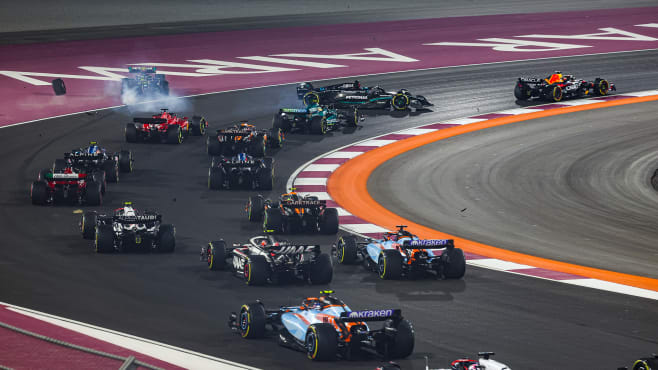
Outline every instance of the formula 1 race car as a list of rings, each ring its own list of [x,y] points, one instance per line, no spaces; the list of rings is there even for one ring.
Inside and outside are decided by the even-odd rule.
[[[213,158],[209,169],[208,178],[208,189],[232,189],[239,188],[269,190],[273,188],[274,176],[273,160],[271,157],[261,158],[255,158],[244,153],[240,153],[235,156],[229,158],[222,156],[217,158]]]
[[[262,285],[268,281],[275,282],[282,282],[292,278],[308,281],[313,284],[327,284],[331,282],[333,274],[333,269],[330,256],[321,252],[319,245],[307,245],[293,244],[288,241],[279,241],[270,236],[257,236],[251,238],[248,243],[234,244],[229,248],[223,240],[209,242],[207,246],[201,248],[201,260],[206,262],[210,270],[219,270],[230,269],[235,274],[244,278],[248,285]]]
[[[273,119],[273,129],[279,129],[284,132],[294,131],[300,131],[309,132],[313,134],[324,134],[329,131],[336,130],[343,126],[352,127],[356,127],[359,121],[365,120],[364,116],[360,115],[355,107],[341,110],[318,105],[313,103],[306,108],[281,108]]]
[[[91,172],[78,172],[68,163],[64,160],[56,160],[52,169],[44,169],[39,172],[37,180],[32,183],[30,190],[30,195],[33,205],[39,205],[65,203],[74,204],[84,204],[94,206],[101,205],[103,195],[106,185],[106,177],[105,172],[98,170]]]
[[[454,240],[423,240],[405,230],[406,226],[398,225],[398,230],[386,233],[383,239],[379,240],[368,239],[364,242],[358,242],[355,236],[347,235],[340,238],[332,250],[341,264],[352,264],[360,262],[370,269],[377,272],[382,279],[397,279],[403,276],[412,276],[427,273],[433,273],[438,277],[459,279],[465,275],[465,258],[462,250],[454,247]]]
[[[229,327],[246,339],[261,338],[270,335],[277,335],[279,344],[305,353],[309,359],[317,361],[331,361],[339,357],[347,360],[358,357],[364,353],[370,353],[387,359],[404,358],[413,353],[415,338],[414,329],[411,323],[403,318],[399,309],[378,309],[353,311],[341,300],[332,295],[333,291],[322,291],[320,297],[311,297],[304,299],[300,305],[268,310],[261,301],[242,305],[240,311],[231,313],[229,319]],[[384,323],[382,329],[371,329],[367,323],[373,321],[380,321]]]
[[[658,370],[658,354],[653,354],[649,357],[644,357],[637,360],[632,364],[631,370]],[[618,370],[624,370],[629,369],[626,367],[619,367]]]
[[[325,200],[320,200],[316,197],[310,196],[301,197],[295,191],[281,195],[277,201],[265,199],[260,195],[250,197],[246,207],[247,216],[250,221],[257,222],[263,220],[263,231],[267,233],[297,233],[306,232],[328,234],[337,234],[339,225],[338,213],[336,208],[328,208]]]
[[[128,66],[128,71],[132,76],[129,78],[122,78],[121,93],[123,98],[127,94],[131,94],[137,97],[150,97],[169,96],[169,83],[162,74],[157,74],[156,67],[136,66]]]
[[[81,232],[84,239],[95,239],[96,252],[101,253],[118,252],[133,250],[148,251],[173,252],[175,248],[175,227],[170,224],[162,224],[162,215],[151,211],[139,212],[134,209],[131,202],[125,202],[123,207],[117,209],[110,215],[102,214],[92,211],[84,213],[80,222]]]
[[[110,182],[119,182],[119,172],[127,173],[132,172],[134,159],[131,151],[123,150],[113,153],[107,152],[105,148],[99,147],[97,143],[93,141],[85,148],[74,149],[69,153],[64,153],[64,159],[57,159],[53,167],[55,171],[60,171],[68,166],[72,167],[75,172],[90,173],[97,171],[104,171],[106,180]]]
[[[225,155],[233,155],[245,152],[254,157],[264,157],[267,153],[267,148],[280,148],[285,137],[279,128],[273,128],[269,130],[260,130],[244,121],[228,129],[223,129],[217,130],[217,136],[209,135],[207,139],[207,153],[214,156]]]
[[[125,137],[127,142],[135,142],[153,139],[163,141],[170,144],[180,144],[185,136],[194,135],[200,136],[204,134],[208,124],[204,117],[197,116],[193,116],[191,120],[186,117],[179,118],[175,113],[168,112],[168,109],[161,109],[161,113],[153,115],[151,118],[134,118],[132,123],[127,124],[125,130]]]
[[[369,87],[362,87],[358,80],[351,83],[345,83],[326,86],[317,88],[308,82],[298,85],[297,90],[298,97],[308,106],[312,104],[329,105],[333,105],[337,108],[350,108],[356,106],[362,109],[382,109],[405,110],[410,108],[415,109],[424,109],[433,105],[424,96],[411,94],[405,89],[401,89],[396,92],[388,92],[379,86]]]
[[[428,360],[426,356],[426,370],[511,370],[511,368],[504,364],[499,362],[492,359],[490,357],[496,354],[493,352],[479,352],[477,360],[464,358],[462,359],[458,359],[452,362],[450,369],[430,369],[428,364]]]
[[[522,77],[518,79],[514,91],[517,100],[524,101],[533,97],[544,100],[558,102],[564,99],[594,96],[603,96],[607,95],[609,91],[616,91],[615,85],[602,78],[596,78],[593,82],[584,80],[575,79],[573,75],[563,75],[559,70],[554,73],[546,78],[528,78]]]

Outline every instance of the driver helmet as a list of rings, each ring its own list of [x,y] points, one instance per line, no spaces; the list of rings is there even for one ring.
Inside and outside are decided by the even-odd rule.
[[[397,241],[398,239],[398,234],[396,233],[388,233],[385,235],[385,239],[388,240],[393,241]]]
[[[355,80],[353,84],[354,88],[356,89],[360,89],[361,85],[359,81],[360,80]]]
[[[132,206],[132,202],[124,202],[124,206],[121,210],[120,213],[125,216],[135,216],[136,214],[136,212]]]
[[[243,129],[250,128],[254,126],[250,125],[247,121],[242,121],[238,126]]]
[[[96,154],[101,153],[101,149],[100,148],[97,144],[96,142],[90,142],[90,144],[87,150],[88,154]]]
[[[304,302],[304,307],[308,309],[321,309],[322,307],[322,305],[319,299],[315,298],[307,298]]]
[[[245,153],[238,153],[236,157],[239,162],[246,162],[248,159],[248,155]]]

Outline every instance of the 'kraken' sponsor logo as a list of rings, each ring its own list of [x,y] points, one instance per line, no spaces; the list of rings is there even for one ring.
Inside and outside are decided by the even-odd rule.
[[[356,311],[350,312],[348,318],[383,318],[390,317],[394,314],[392,309],[387,309],[385,310],[372,310]]]
[[[408,244],[411,246],[445,246],[451,244],[452,240],[447,240],[440,239],[442,240],[413,240]]]

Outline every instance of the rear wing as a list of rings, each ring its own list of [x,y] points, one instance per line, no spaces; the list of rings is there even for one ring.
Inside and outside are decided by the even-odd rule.
[[[403,246],[405,247],[419,249],[442,249],[446,248],[450,249],[454,248],[454,240],[450,239],[429,239],[427,240],[403,240]]]
[[[320,253],[320,245],[283,245],[281,246],[268,246],[267,250],[277,255],[296,255],[304,253]]]
[[[251,130],[225,130],[219,129],[221,130],[217,130],[217,133],[218,137],[222,136],[227,138],[242,137],[251,135],[251,133],[255,131]]]
[[[50,172],[45,174],[45,178],[49,180],[66,180],[85,179],[87,176],[87,174],[81,173],[54,173]]]
[[[524,77],[520,77],[518,80],[519,82],[536,84],[540,83],[545,80],[538,78],[534,78]]]
[[[279,113],[282,113],[296,115],[304,115],[309,113],[308,109],[304,108],[281,108],[280,110],[279,108]]]
[[[77,152],[73,153],[64,153],[64,157],[65,159],[69,159],[77,161],[82,161],[99,160],[104,158],[104,154],[102,153],[95,153],[93,154],[81,152]]]
[[[402,319],[401,310],[399,309],[382,309],[380,310],[367,310],[346,312],[342,312],[340,316],[339,320],[343,322],[352,322],[375,321],[384,321],[390,319],[398,320]]]
[[[162,215],[139,215],[135,216],[98,216],[98,220],[117,222],[115,223],[125,224],[148,223],[160,222],[162,219]]]
[[[223,161],[219,162],[219,166],[226,168],[249,168],[254,167],[259,165],[260,163],[259,161],[253,160],[242,161],[226,160],[228,161]]]
[[[294,201],[290,200],[288,201],[280,201],[280,205],[284,207],[297,208],[315,208],[326,207],[326,200],[298,200]]]
[[[131,73],[150,73],[155,74],[156,72],[156,67],[138,66],[129,66],[128,68],[128,72]]]
[[[161,118],[133,118],[133,122],[137,123],[150,124],[162,124],[167,123],[167,119]]]

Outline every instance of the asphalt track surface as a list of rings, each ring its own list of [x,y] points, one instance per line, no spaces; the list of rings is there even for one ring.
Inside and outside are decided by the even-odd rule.
[[[262,28],[268,28],[362,22],[486,15],[624,8],[655,6],[655,0],[611,0],[595,2],[584,0],[529,1],[525,0],[481,0],[475,1],[417,0],[405,3],[393,0],[363,0],[355,2],[350,0],[323,1],[303,0],[226,0],[215,2],[200,0],[183,1],[173,0],[146,0],[137,2],[129,0],[118,0],[98,6],[95,2],[80,0],[64,0],[55,2],[47,0],[30,0],[21,2],[7,2],[0,4],[0,43],[23,43],[105,38],[109,33],[113,37],[125,37]]]
[[[2,226],[0,294],[4,301],[267,369],[314,368],[364,369],[374,367],[376,360],[311,365],[304,355],[277,346],[275,341],[242,341],[225,326],[228,313],[259,297],[269,306],[295,303],[325,287],[305,285],[250,287],[227,273],[207,271],[197,257],[202,244],[221,236],[229,242],[240,242],[259,232],[259,226],[248,223],[242,213],[249,191],[210,191],[206,189],[208,159],[203,138],[192,137],[179,146],[160,144],[124,144],[123,127],[135,113],[122,108],[4,128],[0,137],[0,165],[4,172],[0,188],[0,222]],[[406,370],[423,368],[423,355],[429,355],[436,366],[445,366],[455,358],[485,350],[496,350],[499,359],[518,369],[607,368],[630,363],[632,359],[656,350],[658,328],[657,309],[653,301],[471,267],[462,281],[382,281],[359,266],[337,266],[331,288],[354,309],[398,307],[414,322],[417,338],[415,354],[401,362]],[[437,105],[433,112],[393,115],[384,111],[370,116],[357,130],[332,133],[323,137],[289,134],[285,146],[275,155],[277,176],[273,197],[282,192],[291,172],[310,158],[354,141],[412,126],[516,107],[509,84],[522,70],[524,75],[544,74],[557,68],[587,79],[601,75],[619,84],[620,93],[653,88],[658,78],[655,63],[658,51],[642,52],[403,73],[361,79],[364,84],[406,88],[426,96]],[[91,243],[81,239],[74,206],[38,207],[30,205],[28,189],[38,170],[47,166],[62,153],[95,139],[110,149],[129,148],[135,152],[136,172],[122,177],[120,184],[110,184],[103,209],[111,209],[130,199],[139,207],[157,209],[177,227],[177,246],[175,254],[94,254]],[[294,99],[294,86],[282,86],[191,98],[185,114],[202,113],[215,129],[245,118],[260,126],[269,126],[278,101],[271,96]],[[317,242],[327,251],[335,237],[298,236],[291,239],[301,242]]]
[[[546,258],[614,271],[653,278],[657,278],[658,250],[656,244],[658,237],[654,224],[657,215],[658,193],[651,187],[650,178],[658,165],[658,150],[655,145],[655,119],[658,104],[650,102],[537,119],[461,135],[424,146],[388,161],[377,169],[369,179],[369,190],[375,199],[388,209],[432,228],[480,242]]]

